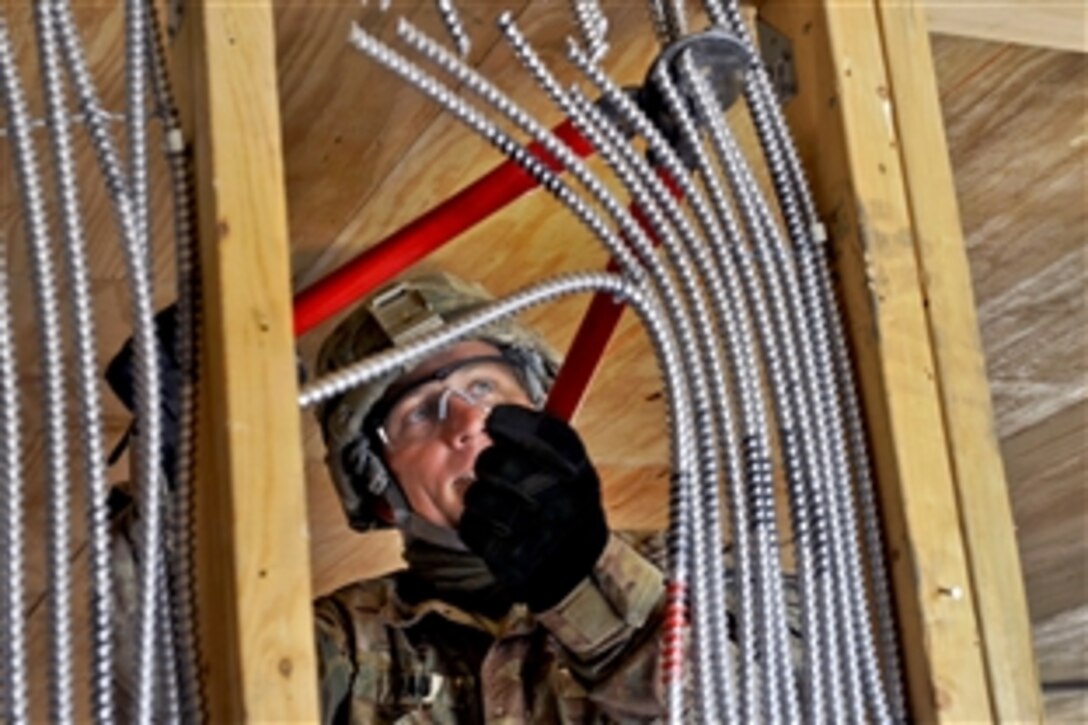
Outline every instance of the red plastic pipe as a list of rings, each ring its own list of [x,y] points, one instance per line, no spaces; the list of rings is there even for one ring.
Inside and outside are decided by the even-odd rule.
[[[565,360],[551,389],[545,408],[552,414],[564,420],[571,420],[580,405],[625,307],[610,294],[598,292],[594,296],[574,337]],[[618,268],[611,260],[608,265],[608,271],[613,272]]]
[[[368,249],[331,274],[298,294],[294,301],[294,330],[297,337],[354,303],[383,283],[536,186],[536,181],[515,162],[506,161],[465,189]],[[590,155],[594,149],[575,129],[573,123],[567,120],[555,127],[552,132],[582,157]],[[561,165],[538,144],[534,143],[527,148],[554,171],[560,171]]]

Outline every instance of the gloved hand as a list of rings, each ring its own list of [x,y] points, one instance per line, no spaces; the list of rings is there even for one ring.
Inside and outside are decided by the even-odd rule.
[[[463,542],[484,560],[494,576],[519,600],[525,601],[533,611],[543,611],[559,603],[582,579],[588,576],[607,543],[608,530],[601,502],[599,481],[580,439],[566,423],[546,413],[519,406],[502,405],[492,409],[485,427],[494,444],[479,454],[475,465],[476,481],[466,492],[459,530]]]

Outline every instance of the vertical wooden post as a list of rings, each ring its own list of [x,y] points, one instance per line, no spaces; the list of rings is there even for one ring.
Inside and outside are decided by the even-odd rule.
[[[800,93],[787,110],[832,239],[833,255],[860,377],[882,505],[913,717],[921,722],[957,722],[1041,718],[1013,529],[994,430],[966,263],[921,9],[880,0],[843,3],[832,0],[769,0],[761,6],[762,17],[793,40]]]
[[[268,0],[233,3],[204,1],[187,4],[184,34],[176,57],[183,93],[196,162],[201,258],[204,274],[205,374],[201,400],[200,464],[197,488],[197,539],[202,657],[209,714],[213,722],[314,721],[318,718],[307,524],[293,340],[287,223],[284,191],[272,5]]]
[[[960,224],[951,167],[942,123],[924,8],[921,4],[876,0],[883,40],[917,254],[949,450],[971,577],[994,718],[1001,722],[1041,721],[1043,711],[1032,643],[1030,622],[1005,475],[996,434],[966,250]]]

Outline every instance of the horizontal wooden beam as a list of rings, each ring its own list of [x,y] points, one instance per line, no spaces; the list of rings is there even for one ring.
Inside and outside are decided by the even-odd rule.
[[[1083,2],[1076,0],[981,0],[924,0],[930,31],[938,33],[1001,42],[1024,44],[1060,50],[1085,52],[1088,48],[1088,13]]]

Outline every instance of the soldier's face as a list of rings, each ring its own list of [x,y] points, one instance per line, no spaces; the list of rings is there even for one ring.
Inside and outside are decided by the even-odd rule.
[[[414,512],[428,522],[454,529],[462,516],[464,493],[475,480],[474,467],[477,455],[492,443],[484,424],[490,408],[499,403],[531,406],[531,402],[512,370],[502,365],[469,364],[443,381],[427,382],[398,403],[389,417],[391,443],[385,447],[384,458]],[[500,351],[490,343],[474,340],[460,343],[429,358],[404,376],[406,384],[425,380],[438,370],[477,358],[500,355]]]

